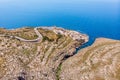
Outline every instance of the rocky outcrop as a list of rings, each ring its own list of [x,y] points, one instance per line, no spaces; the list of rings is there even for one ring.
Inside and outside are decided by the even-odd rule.
[[[79,53],[69,58],[62,63],[59,70],[59,80],[120,80],[120,41],[108,39],[102,38],[98,38],[93,45],[83,49],[79,51]]]
[[[74,55],[77,47],[81,47],[80,46],[88,41],[88,36],[83,34],[77,33],[69,30],[61,29],[64,30],[67,34],[67,32],[72,34],[72,36],[63,34],[55,33],[54,30],[58,28],[52,29],[50,29],[38,28],[36,33],[35,32],[33,28],[24,28],[20,29],[12,30],[0,29],[0,80],[59,80],[59,76],[60,68],[63,62],[69,57]],[[36,35],[39,32],[42,36],[42,40],[36,42],[32,42],[29,40],[33,40],[40,36]],[[75,36],[71,33],[74,33],[78,35],[76,39],[72,38]],[[13,36],[18,36],[20,39]],[[12,36],[14,37],[10,37],[10,36]],[[25,40],[21,40],[21,39],[23,39]],[[26,41],[27,40],[29,41]]]
[[[120,41],[102,38],[98,38],[93,45],[86,48],[82,49],[76,54],[76,49],[88,41],[88,37],[86,34],[82,34],[75,31],[68,30],[62,29],[64,28],[48,27],[45,27],[41,28],[34,28],[36,29],[30,28],[25,28],[13,30],[0,29],[0,80],[120,80]],[[37,39],[41,39],[40,40],[34,41],[32,41]]]

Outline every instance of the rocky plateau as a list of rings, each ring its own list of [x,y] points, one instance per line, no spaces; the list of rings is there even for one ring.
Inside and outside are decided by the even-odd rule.
[[[78,48],[87,42],[88,42],[89,38],[88,35],[84,34],[74,31],[56,27],[41,27],[33,28],[25,27],[27,28],[22,28],[11,30],[3,29],[5,28],[0,28],[0,80],[120,80],[120,42],[119,40],[115,40],[103,38],[99,38],[90,46],[83,49],[79,49],[78,54],[76,50]]]

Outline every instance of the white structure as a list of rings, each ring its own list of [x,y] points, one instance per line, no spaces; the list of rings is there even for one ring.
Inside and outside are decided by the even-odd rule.
[[[82,34],[76,31],[68,30],[66,30],[62,28],[58,28],[54,27],[53,29],[53,33],[54,32],[57,34],[61,34],[66,36],[70,36],[73,40],[79,40],[77,41],[81,40],[85,40],[85,42],[88,42],[89,38],[86,34]]]

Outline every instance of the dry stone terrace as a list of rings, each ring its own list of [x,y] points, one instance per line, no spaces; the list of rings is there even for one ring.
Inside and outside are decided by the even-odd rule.
[[[18,39],[22,41],[29,42],[37,42],[41,39],[42,41],[42,37],[41,33],[36,29],[40,29],[38,28],[46,30],[53,32],[57,34],[68,36],[72,38],[74,40],[79,40],[77,41],[81,40],[85,40],[85,42],[88,42],[89,38],[86,34],[82,34],[76,31],[68,30],[62,29],[64,28],[50,27],[38,27],[34,28],[34,30],[31,28],[27,27],[25,28],[13,30],[9,30],[9,31],[3,28],[0,29],[0,36],[8,36]]]
[[[59,80],[120,80],[120,41],[107,39],[103,38],[98,38],[100,39],[96,39],[95,43],[91,46],[83,49],[79,51],[79,53],[75,55],[72,57],[71,57],[65,61],[63,63],[61,67],[61,71],[59,73]]]
[[[120,80],[120,41],[102,38],[96,39],[95,43],[91,46],[88,47],[81,50],[76,54],[75,55],[76,49],[76,48],[80,46],[88,41],[88,37],[86,34],[82,34],[75,31],[68,30],[62,29],[64,28],[48,27],[43,27],[41,28],[34,28],[36,29],[30,28],[24,28],[11,31],[6,30],[4,29],[0,29],[0,76],[0,80]],[[27,40],[29,41],[22,41],[15,38],[9,36],[18,36],[19,33],[19,37]],[[32,40],[40,38],[40,34],[42,37],[40,41],[34,42],[28,40]],[[29,33],[33,35],[31,37]],[[26,36],[30,36],[28,37],[26,39]]]
[[[0,29],[0,35],[6,35],[4,36],[0,36],[0,80],[59,80],[59,73],[61,64],[68,58],[72,56],[75,52],[77,47],[81,46],[81,45],[87,41],[87,40],[83,40],[81,37],[81,40],[74,40],[71,36],[67,36],[64,34],[56,34],[53,30],[40,28],[32,29],[34,28],[21,28],[23,29],[18,29],[14,31],[15,30],[10,31],[5,29]],[[17,36],[24,39],[29,40],[33,40],[39,37],[39,35],[35,36],[39,32],[42,36],[42,40],[38,41],[38,42],[22,41],[12,37],[8,37],[11,36]],[[28,34],[32,34],[32,38],[30,35]],[[70,31],[64,30],[65,31],[69,32]],[[88,36],[86,36],[87,38],[88,39]],[[29,37],[26,37],[27,36]]]
[[[82,34],[76,31],[68,30],[62,29],[64,28],[59,28],[53,27],[53,31],[57,34],[62,34],[66,36],[70,36],[73,40],[81,40],[81,39],[85,40],[86,43],[89,39],[89,38],[86,34]]]

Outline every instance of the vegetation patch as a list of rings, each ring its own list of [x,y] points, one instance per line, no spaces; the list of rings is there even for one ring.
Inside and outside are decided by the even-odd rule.
[[[62,63],[60,63],[56,71],[56,80],[60,80],[60,73],[61,71]]]

